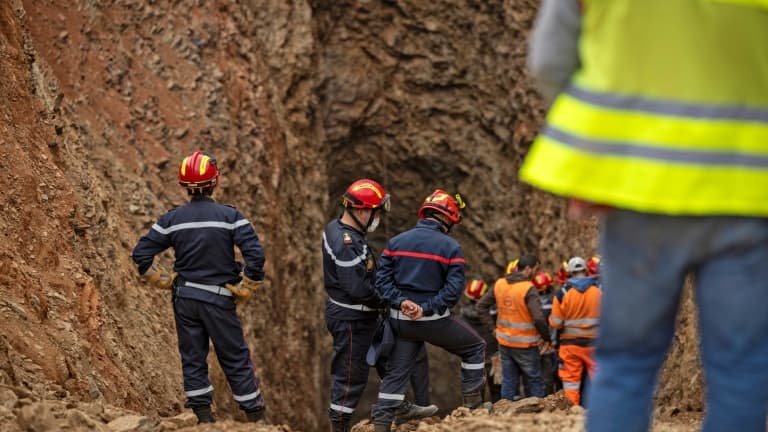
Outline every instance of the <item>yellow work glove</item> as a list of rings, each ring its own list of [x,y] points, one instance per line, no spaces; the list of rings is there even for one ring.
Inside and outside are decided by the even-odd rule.
[[[148,283],[160,289],[167,290],[171,289],[173,285],[173,282],[177,275],[177,273],[170,273],[160,266],[153,263],[151,267],[143,274],[141,275],[141,279],[146,283]]]
[[[493,384],[497,385],[501,385],[502,381],[502,365],[500,355],[497,351],[491,358],[491,363],[490,376],[491,374]]]
[[[237,284],[225,284],[226,288],[230,290],[238,303],[243,303],[247,302],[256,290],[263,285],[263,281],[255,281],[243,275],[241,281]]]

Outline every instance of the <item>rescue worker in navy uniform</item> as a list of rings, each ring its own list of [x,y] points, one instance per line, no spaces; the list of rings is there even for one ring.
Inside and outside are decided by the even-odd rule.
[[[376,432],[389,431],[397,407],[404,400],[406,387],[415,365],[415,359],[426,341],[461,357],[463,405],[472,409],[483,405],[483,391],[485,383],[485,341],[468,324],[451,316],[449,309],[457,303],[464,287],[464,259],[462,250],[457,241],[448,235],[452,227],[461,221],[460,207],[465,205],[458,194],[455,198],[439,188],[425,200],[418,213],[419,220],[415,228],[391,238],[382,254],[380,267],[377,272],[376,290],[390,305],[390,322],[397,339],[387,364],[387,368],[372,415]]]
[[[361,179],[351,184],[343,195],[342,202],[344,211],[341,217],[332,221],[326,226],[322,239],[324,282],[328,297],[326,308],[326,318],[327,328],[333,338],[333,355],[331,363],[331,380],[329,416],[332,431],[349,431],[350,421],[367,384],[369,371],[366,355],[380,321],[380,310],[386,308],[386,304],[373,289],[377,264],[372,251],[367,242],[366,233],[374,231],[379,223],[382,211],[389,211],[389,196],[380,184],[370,179]],[[432,415],[438,410],[434,405],[424,407],[402,400],[397,414],[400,421]],[[414,386],[415,399],[422,403],[429,400],[428,385]],[[427,379],[427,358],[425,351],[421,353],[419,364],[423,366],[416,375]]]
[[[143,280],[161,289],[172,289],[173,308],[181,358],[186,399],[185,407],[193,409],[200,423],[216,422],[211,410],[213,387],[209,381],[207,360],[210,339],[213,343],[218,360],[229,382],[234,398],[244,412],[248,421],[256,422],[264,418],[265,406],[251,360],[249,348],[244,338],[241,323],[236,313],[236,302],[245,302],[263,283],[265,258],[261,244],[250,222],[235,208],[216,203],[211,197],[220,175],[213,155],[197,151],[183,159],[179,171],[179,181],[191,198],[189,203],[165,213],[138,242],[133,252],[132,257]],[[170,247],[174,249],[175,259],[172,275],[153,262],[155,256]],[[239,247],[245,262],[244,267],[235,260],[234,246]]]

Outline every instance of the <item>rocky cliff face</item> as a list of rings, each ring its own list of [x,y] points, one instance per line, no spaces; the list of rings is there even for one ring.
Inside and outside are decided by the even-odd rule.
[[[329,341],[324,329],[319,231],[338,211],[338,198],[348,182],[361,177],[376,177],[392,194],[395,208],[371,241],[380,250],[387,238],[413,225],[419,202],[436,187],[464,193],[469,203],[463,224],[454,233],[466,250],[468,274],[495,280],[511,258],[530,252],[540,254],[551,271],[565,255],[594,253],[595,224],[567,222],[562,202],[519,183],[515,173],[542,119],[542,106],[529,85],[524,68],[525,42],[537,1],[358,1],[246,0],[239,2],[191,0],[11,0],[0,3],[0,181],[4,246],[0,251],[0,383],[37,399],[107,403],[155,417],[177,415],[184,401],[169,295],[141,285],[129,257],[133,245],[161,213],[187,199],[176,183],[176,163],[188,152],[202,148],[216,153],[223,176],[215,198],[236,205],[254,224],[268,253],[267,283],[257,298],[240,311],[274,421],[316,431],[324,422]],[[458,370],[454,360],[436,351],[432,357],[434,399],[447,409],[457,403],[458,383],[443,378]],[[211,368],[219,416],[235,418],[239,415],[219,367]],[[15,401],[0,418],[0,427],[18,427]],[[696,359],[686,347],[673,367],[689,367]],[[668,401],[689,400],[670,389]],[[171,252],[158,259],[170,266]]]

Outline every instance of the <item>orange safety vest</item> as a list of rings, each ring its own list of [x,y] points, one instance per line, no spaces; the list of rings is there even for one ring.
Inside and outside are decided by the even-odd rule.
[[[564,288],[565,293],[560,300],[556,295],[553,304],[552,311],[549,318],[550,323],[554,329],[561,329],[560,336],[561,340],[585,338],[593,339],[598,336],[601,296],[602,292],[599,288],[593,285],[582,293],[571,287]]]
[[[494,295],[496,300],[498,312],[496,324],[496,337],[499,344],[509,347],[518,348],[527,348],[537,345],[541,340],[525,301],[526,292],[533,286],[531,281],[508,282],[505,278],[501,278],[494,284]]]

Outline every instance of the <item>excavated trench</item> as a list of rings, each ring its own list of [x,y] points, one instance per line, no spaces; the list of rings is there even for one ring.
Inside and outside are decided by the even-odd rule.
[[[525,71],[526,38],[538,3],[534,0],[418,1],[243,0],[239,2],[192,0],[9,0],[0,4],[0,181],[4,245],[0,250],[0,430],[239,430],[234,423],[198,428],[184,411],[179,361],[168,294],[141,285],[129,256],[134,244],[162,212],[186,200],[175,182],[175,164],[184,154],[200,147],[215,152],[223,173],[216,199],[236,205],[253,223],[267,251],[267,282],[261,294],[240,311],[273,422],[299,430],[319,430],[325,426],[330,339],[324,330],[319,230],[338,213],[338,198],[347,183],[364,176],[379,179],[393,196],[393,211],[370,240],[379,251],[388,237],[412,226],[419,202],[436,187],[462,192],[469,201],[463,225],[454,232],[466,252],[468,273],[495,280],[509,259],[527,251],[540,255],[551,270],[565,255],[595,252],[595,224],[566,221],[563,202],[519,183],[515,173],[542,120],[542,104],[532,90]],[[692,306],[685,303],[675,347],[663,374],[658,399],[660,419],[695,418],[702,409],[701,373],[698,366]],[[458,384],[456,360],[436,349],[430,357],[433,401],[448,410],[458,405]],[[459,412],[425,430],[471,430],[489,422],[482,430],[506,430],[509,420]],[[555,423],[578,429],[580,413],[544,408],[534,414],[514,411],[531,430],[548,430]],[[221,419],[241,419],[220,369],[212,357],[216,409]],[[363,418],[377,388],[373,380],[357,416]],[[171,252],[158,258],[169,265]]]

